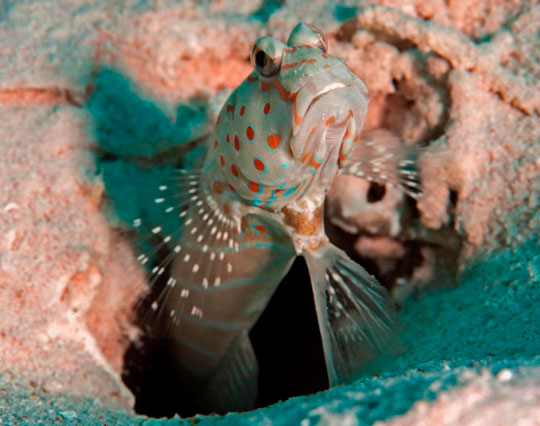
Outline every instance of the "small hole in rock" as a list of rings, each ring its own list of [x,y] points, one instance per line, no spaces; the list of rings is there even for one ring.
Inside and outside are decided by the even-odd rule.
[[[374,203],[379,201],[383,199],[386,193],[386,186],[383,184],[379,184],[375,182],[371,182],[367,193],[367,201],[370,203]]]
[[[452,206],[454,207],[457,205],[458,195],[457,191],[453,190],[450,190],[449,193],[449,199]]]
[[[307,266],[302,258],[297,258],[289,272],[277,288],[266,309],[250,332],[250,337],[259,365],[259,392],[256,409],[295,396],[311,394],[328,388],[324,357]],[[190,402],[190,392],[175,376],[174,360],[166,340],[161,337],[153,337],[148,334],[142,337],[142,343],[132,345],[125,355],[123,380],[136,396],[135,412],[152,417],[171,417],[178,413],[182,418],[200,414],[194,411]],[[143,303],[138,316],[142,317],[150,308]]]

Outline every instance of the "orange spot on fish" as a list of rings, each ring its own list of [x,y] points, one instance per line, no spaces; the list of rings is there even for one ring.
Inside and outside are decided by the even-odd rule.
[[[331,67],[331,66],[327,64],[326,66],[325,64],[323,68],[326,70],[330,69]]]
[[[284,52],[289,53],[295,53],[297,51],[297,47],[292,47],[294,48],[288,48],[284,50]]]
[[[322,165],[322,162],[319,162],[314,154],[311,158],[310,163],[309,165],[317,169]]]
[[[225,165],[225,161],[223,155],[221,155],[220,158],[220,163],[222,167]]]
[[[254,182],[250,181],[249,180],[248,187],[250,191],[257,193],[260,191],[260,185]]]
[[[247,81],[251,83],[256,81],[256,77],[253,75],[251,75],[247,77]]]
[[[214,149],[217,149],[218,145],[218,139],[215,139],[214,144]]]
[[[246,134],[249,140],[252,140],[254,137],[254,132],[251,126],[248,126],[246,132]]]
[[[240,150],[239,139],[238,135],[235,135],[234,138],[234,147],[236,151],[239,151]]]
[[[231,166],[231,170],[232,174],[236,177],[238,177],[239,174],[238,171],[237,167],[233,164]]]
[[[218,181],[214,181],[212,185],[212,191],[216,194],[222,194],[224,190],[224,186],[223,182]]]
[[[290,100],[294,101],[296,98],[297,94],[288,92],[278,80],[274,81],[274,86],[278,93],[281,99],[281,100],[285,102]]]
[[[258,159],[254,159],[253,163],[254,163],[255,168],[260,171],[264,171],[265,170],[265,166],[263,162],[262,161]]]
[[[267,142],[268,146],[272,149],[276,149],[279,147],[281,140],[281,135],[277,134],[272,134],[267,137]]]
[[[282,65],[281,69],[284,70],[290,69],[296,67],[298,64],[298,62],[294,62],[292,63],[287,64],[283,65]]]
[[[265,115],[267,115],[270,111],[271,107],[270,103],[266,103],[263,110]]]
[[[260,88],[261,86],[261,91],[264,92],[268,90],[268,84],[264,82],[261,82]]]
[[[266,233],[267,231],[265,226],[261,224],[258,224],[254,226],[254,229],[261,233]]]
[[[328,55],[326,53],[322,53],[322,57],[326,59],[327,57],[328,59]]]
[[[349,128],[347,128],[345,133],[344,135],[344,139],[348,138],[350,133]]]
[[[295,123],[295,124],[299,126],[301,124],[302,120],[302,118],[298,116],[297,112],[296,103],[296,101],[293,106],[293,112]]]
[[[342,164],[347,158],[348,156],[348,154],[346,154],[340,153],[339,159]]]
[[[226,136],[226,142],[229,143],[230,143],[230,136],[228,133]]]
[[[226,214],[229,214],[231,211],[230,207],[226,202],[223,206],[223,209]]]
[[[245,112],[245,107],[243,104],[242,107],[240,109],[240,116],[243,116]]]
[[[229,112],[234,111],[234,106],[229,104],[227,104],[226,107],[226,111]]]
[[[333,116],[329,117],[325,122],[325,126],[328,126],[335,122],[335,117]]]
[[[310,63],[315,63],[316,61],[316,59],[314,58],[308,58],[310,59],[305,59],[301,60],[301,64]]]

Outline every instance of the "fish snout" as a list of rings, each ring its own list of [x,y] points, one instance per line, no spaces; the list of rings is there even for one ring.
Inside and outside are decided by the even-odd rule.
[[[341,143],[348,129],[354,128],[356,134],[360,133],[367,110],[368,101],[366,85],[360,79],[352,74],[352,78],[347,75],[339,79],[328,72],[306,83],[297,95],[294,106],[293,129],[293,136],[290,143],[290,147],[294,158],[301,161],[308,157],[310,153],[316,154],[320,158],[324,157]],[[354,120],[354,127],[349,124],[350,120]]]

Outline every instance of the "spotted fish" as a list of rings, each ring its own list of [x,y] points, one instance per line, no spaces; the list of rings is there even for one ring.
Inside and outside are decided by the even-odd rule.
[[[179,170],[173,185],[162,185],[163,196],[156,199],[166,213],[181,220],[182,225],[172,231],[156,225],[152,230],[170,250],[169,256],[151,271],[157,276],[169,273],[167,284],[152,308],[169,318],[170,333],[182,378],[201,407],[214,412],[252,409],[256,400],[258,367],[248,335],[297,255],[304,256],[309,269],[330,386],[343,383],[357,373],[367,352],[382,349],[393,330],[392,305],[386,292],[378,281],[328,240],[323,227],[323,210],[325,195],[337,174],[350,174],[387,184],[401,185],[411,192],[416,184],[405,174],[405,153],[398,143],[378,143],[360,137],[368,104],[366,85],[341,60],[328,54],[326,37],[315,27],[301,22],[293,30],[286,44],[271,37],[262,37],[255,43],[251,56],[253,71],[229,97],[219,115],[213,136],[209,141],[203,164],[198,170]],[[141,263],[149,262],[147,255],[140,255]]]

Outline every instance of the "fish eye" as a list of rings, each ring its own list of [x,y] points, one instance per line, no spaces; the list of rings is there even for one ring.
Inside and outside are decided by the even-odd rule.
[[[315,26],[311,24],[306,24],[313,32],[317,37],[318,38],[317,43],[317,47],[319,47],[323,52],[327,52],[328,48],[328,40],[327,38],[321,30]]]
[[[263,37],[257,41],[253,49],[251,57],[251,62],[253,67],[261,76],[269,78],[278,74],[281,66],[282,51],[276,48],[277,46],[273,42],[274,40],[269,37]]]
[[[315,26],[311,24],[305,23],[299,23],[292,31],[289,37],[287,44],[294,46],[299,46],[308,45],[318,47],[322,52],[327,52],[328,48],[328,40],[321,30]]]

